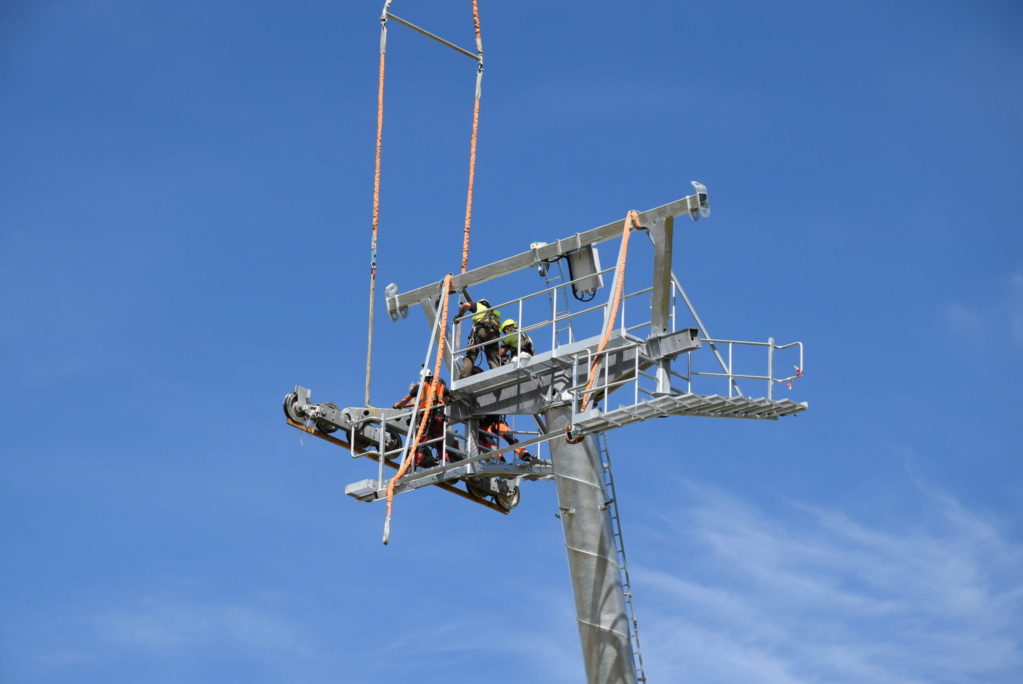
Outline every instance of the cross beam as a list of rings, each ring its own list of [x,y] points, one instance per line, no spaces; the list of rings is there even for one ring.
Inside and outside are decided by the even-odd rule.
[[[560,257],[567,253],[616,238],[622,234],[625,228],[625,218],[531,250],[452,277],[451,286],[453,291],[458,291]],[[656,208],[638,213],[639,224],[644,227],[685,214],[697,221],[702,211],[709,211],[706,189],[698,185],[702,191]],[[400,294],[395,284],[388,285],[385,292],[388,314],[393,321],[406,317],[410,306],[421,305],[424,301],[431,301],[442,294],[443,280]]]

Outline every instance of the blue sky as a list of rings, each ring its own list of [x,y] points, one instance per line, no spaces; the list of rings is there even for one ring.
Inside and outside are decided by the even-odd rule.
[[[397,498],[389,547],[380,545],[384,508],[344,497],[344,484],[373,476],[374,468],[284,425],[279,402],[297,383],[313,388],[313,400],[357,405],[363,398],[380,2],[83,2],[6,2],[0,12],[0,360],[3,444],[0,454],[0,682],[583,682],[581,659],[553,484],[530,483],[513,515],[501,516],[436,490]],[[480,0],[485,62],[470,268],[683,197],[695,178],[708,186],[714,213],[707,221],[677,223],[675,269],[712,333],[725,339],[803,341],[807,373],[790,394],[812,409],[778,423],[676,418],[625,428],[609,435],[649,681],[770,684],[1019,682],[1023,677],[1023,237],[1023,46],[1018,2],[496,3]],[[378,294],[389,281],[409,290],[459,268],[475,71],[471,61],[392,23],[389,35]],[[378,312],[371,398],[380,406],[400,399],[423,357],[429,332],[418,313],[394,324]],[[474,43],[470,2],[401,3],[392,11],[468,48]]]

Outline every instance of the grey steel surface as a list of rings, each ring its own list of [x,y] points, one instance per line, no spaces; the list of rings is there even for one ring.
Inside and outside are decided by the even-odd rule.
[[[506,414],[539,414],[552,402],[567,401],[561,394],[571,387],[584,383],[589,366],[585,359],[595,351],[600,341],[599,335],[562,346],[557,349],[535,355],[519,366],[510,365],[452,382],[451,389],[456,398],[449,414],[453,420],[462,420],[471,415]],[[642,340],[620,334],[617,330],[608,342],[605,363],[612,378],[634,368],[636,354],[642,351]]]
[[[625,228],[625,218],[556,242],[534,249],[452,277],[451,288],[456,291],[517,271],[580,249],[588,245],[592,245],[619,237]],[[442,292],[443,280],[400,294],[395,284],[389,285],[385,290],[388,313],[392,320],[407,316],[408,307],[420,304],[424,298],[433,299]],[[685,214],[696,217],[693,212],[699,209],[698,195],[691,195],[659,207],[638,213],[640,225],[648,226],[667,217]]]
[[[654,245],[654,261],[653,284],[651,299],[651,335],[657,337],[669,333],[671,322],[670,312],[673,238],[674,217],[670,216],[653,224],[647,232]],[[657,362],[657,392],[670,392],[670,358],[660,358]]]
[[[535,355],[519,366],[510,365],[452,382],[451,389],[457,400],[449,406],[449,417],[454,420],[464,420],[472,415],[503,414],[539,414],[550,404],[565,400],[563,392],[586,383],[590,361],[600,342],[600,335],[561,346],[554,350]],[[646,341],[614,331],[606,346],[600,375],[610,379],[608,393],[612,392],[624,378],[633,377],[637,368],[641,371],[662,360],[666,361],[700,347],[696,329],[685,329],[651,338]],[[605,392],[597,391],[596,398],[603,399]]]
[[[595,439],[590,437],[575,445],[562,438],[550,441],[560,513],[572,583],[587,680],[588,684],[634,684],[636,680],[634,661],[613,528],[603,481],[603,467]],[[571,408],[558,405],[545,411],[548,430],[555,431],[566,428],[571,420]]]
[[[519,478],[528,480],[549,479],[554,473],[553,467],[550,461],[542,461],[535,463],[526,464],[506,463],[470,463],[460,462],[423,470],[403,478],[395,485],[394,496],[410,491],[438,483],[457,484],[457,480],[473,476],[502,477],[517,483]],[[366,480],[346,487],[346,493],[362,501],[370,501],[387,498],[387,483]],[[372,482],[372,491],[362,491],[362,482]],[[353,487],[358,493],[349,492],[349,487]]]
[[[524,479],[555,479],[588,683],[617,684],[645,681],[637,638],[626,564],[610,469],[598,445],[604,431],[656,417],[684,415],[772,420],[808,409],[808,404],[773,397],[773,386],[803,375],[802,344],[778,345],[712,339],[672,270],[674,217],[688,213],[693,220],[710,213],[705,187],[694,182],[696,194],[638,214],[638,221],[654,246],[652,287],[622,294],[621,322],[612,332],[591,387],[589,375],[603,333],[577,341],[573,322],[592,323],[602,308],[606,326],[613,301],[570,313],[562,257],[623,235],[627,218],[549,244],[533,243],[529,251],[453,277],[447,293],[441,281],[400,294],[394,283],[384,290],[390,319],[407,318],[409,306],[420,305],[433,332],[425,364],[439,333],[446,336],[444,363],[452,375],[451,388],[455,400],[445,406],[453,442],[438,437],[450,452],[466,459],[407,474],[395,485],[395,494],[434,484],[463,496],[472,495],[451,486],[466,478],[508,488]],[[514,300],[521,332],[550,328],[550,349],[526,360],[462,379],[453,374],[461,335],[459,319],[441,327],[441,303],[458,291],[468,299],[468,288],[520,270],[536,267],[549,289]],[[531,414],[537,419],[540,435],[496,450],[480,451],[474,437],[480,415]],[[385,441],[385,431],[408,435],[412,413],[365,408],[362,419],[366,441]],[[745,345],[766,347],[767,374],[747,375],[735,372],[733,349]],[[379,459],[379,476],[346,486],[346,493],[366,502],[384,497],[388,482],[383,476],[384,459]],[[494,456],[548,441],[551,461],[500,463]],[[524,300],[543,295],[550,298],[550,321],[523,321]],[[775,378],[775,351],[798,347],[796,376]],[[740,393],[736,379],[767,381],[766,398],[754,399]],[[674,287],[699,328],[677,329]],[[710,372],[690,354],[704,343],[716,358],[722,372]],[[715,378],[723,378],[728,396],[695,394]],[[314,413],[306,395],[298,394],[285,411]],[[626,311],[650,311],[648,320],[626,322]],[[626,300],[649,293],[649,303],[628,304]],[[590,410],[579,413],[584,394],[590,394]],[[610,408],[612,397],[629,403]],[[550,273],[556,263],[560,277]],[[673,378],[684,384],[672,387]]]
[[[458,52],[476,61],[481,61],[482,57],[456,45],[426,30],[388,12],[385,12],[385,17],[395,21]]]
[[[808,409],[808,403],[789,400],[752,399],[745,397],[724,397],[717,395],[680,394],[657,397],[632,405],[604,411],[593,409],[575,417],[572,430],[573,437],[599,432],[652,418],[672,416],[695,416],[773,420],[783,416],[794,415]]]

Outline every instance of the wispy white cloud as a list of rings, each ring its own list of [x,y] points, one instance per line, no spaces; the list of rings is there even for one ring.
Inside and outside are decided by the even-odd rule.
[[[1007,339],[1018,348],[1023,348],[1023,271],[1017,271],[999,281],[998,292],[994,292],[989,299],[983,302],[968,304],[957,302],[947,303],[944,308],[944,316],[950,327],[950,334],[956,337],[958,343],[974,349],[989,347],[993,340]]]
[[[41,614],[21,625],[21,631],[10,636],[5,655],[12,655],[11,661],[43,681],[82,681],[114,668],[164,667],[183,668],[189,672],[214,671],[224,662],[247,663],[267,672],[288,673],[282,681],[333,681],[315,676],[325,659],[306,629],[297,626],[280,607],[266,606],[265,596],[253,598],[246,602],[203,601],[180,596],[167,595],[156,598],[126,598],[99,608],[78,606],[57,614]]]
[[[1023,680],[1023,547],[1006,539],[992,522],[945,496],[929,496],[929,523],[913,529],[887,529],[854,520],[840,511],[792,503],[774,519],[745,502],[706,487],[692,488],[695,506],[666,518],[679,546],[678,572],[636,568],[632,574],[654,609],[641,614],[641,635],[655,657],[648,668],[651,679],[780,684],[866,682],[889,684]]]
[[[267,660],[308,655],[306,641],[295,628],[279,618],[261,609],[247,605],[194,603],[178,601],[147,600],[130,607],[111,610],[95,616],[92,623],[97,640],[117,649],[137,649],[160,655],[175,655],[198,647],[213,646],[229,647],[260,655]]]
[[[548,588],[545,581],[496,588],[494,593],[466,597],[453,606],[450,615],[445,615],[427,627],[404,629],[398,626],[382,647],[373,650],[372,658],[393,671],[410,672],[435,665],[457,671],[460,661],[470,661],[485,653],[495,664],[515,663],[515,669],[537,680],[553,684],[579,682],[581,662],[575,612],[571,596]]]

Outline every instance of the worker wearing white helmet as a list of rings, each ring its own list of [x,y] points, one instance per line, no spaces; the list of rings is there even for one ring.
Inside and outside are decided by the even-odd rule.
[[[424,367],[420,372],[420,382],[411,383],[407,395],[393,405],[395,409],[412,406],[418,394],[419,402],[411,424],[414,433],[417,429],[422,418],[421,410],[429,413],[426,426],[415,455],[415,467],[428,468],[438,464],[444,451],[442,442],[445,434],[445,420],[444,405],[450,398],[446,383],[442,378],[434,379],[432,370]],[[437,457],[434,456],[433,449],[436,449]]]

